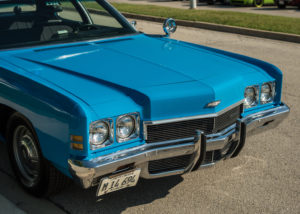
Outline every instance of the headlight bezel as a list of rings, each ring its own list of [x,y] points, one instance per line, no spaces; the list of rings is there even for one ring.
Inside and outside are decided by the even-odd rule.
[[[244,108],[247,109],[257,106],[259,103],[260,94],[259,93],[259,85],[250,85],[252,86],[247,86],[244,91]],[[251,104],[247,104],[246,101],[246,90],[249,89],[250,89],[250,88],[254,90],[255,95],[255,99]]]
[[[140,117],[139,113],[135,112],[134,113],[130,113],[121,115],[116,119],[115,132],[116,130],[116,139],[118,143],[122,143],[128,141],[138,138],[140,135]],[[134,121],[134,128],[131,133],[128,137],[122,137],[118,135],[118,125],[121,119],[125,117],[131,117]]]
[[[112,118],[108,118],[106,119],[98,120],[91,123],[90,122],[89,131],[89,142],[90,148],[91,150],[95,150],[106,147],[112,144],[113,144],[114,140],[114,125],[113,120]],[[98,144],[93,143],[90,139],[91,137],[92,132],[94,132],[92,129],[99,123],[105,123],[108,128],[108,135],[107,137],[102,143]]]
[[[271,81],[269,82],[265,82],[261,84],[260,97],[260,104],[262,105],[274,102],[275,97],[276,93],[274,92],[276,92],[276,88],[275,81]],[[270,94],[270,98],[266,101],[264,101],[263,102],[262,97],[264,93],[262,91],[264,85],[268,85],[269,86],[271,91]]]

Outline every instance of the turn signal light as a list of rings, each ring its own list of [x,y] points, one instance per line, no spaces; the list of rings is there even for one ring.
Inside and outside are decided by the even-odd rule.
[[[77,143],[71,143],[71,148],[75,150],[83,150],[83,144]]]

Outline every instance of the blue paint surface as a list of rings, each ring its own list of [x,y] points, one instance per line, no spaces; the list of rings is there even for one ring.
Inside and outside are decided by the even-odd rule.
[[[142,34],[138,34],[125,37],[94,41],[4,51],[0,52],[0,103],[9,106],[27,117],[32,123],[39,138],[43,155],[68,176],[67,163],[68,158],[73,157],[87,160],[102,155],[143,144],[143,138],[120,144],[116,142],[105,148],[94,151],[89,150],[88,139],[88,130],[90,122],[109,117],[115,120],[120,115],[132,112],[140,112],[141,122],[151,120],[159,120],[213,113],[217,112],[243,99],[245,87],[276,80],[276,98],[274,103],[256,107],[245,111],[255,112],[281,103],[281,97],[282,73],[278,68],[263,61],[232,53],[162,37],[152,37]],[[70,138],[71,134],[84,136],[84,151],[75,151],[70,148]],[[215,108],[204,108],[208,103],[216,100],[221,100],[221,104]]]

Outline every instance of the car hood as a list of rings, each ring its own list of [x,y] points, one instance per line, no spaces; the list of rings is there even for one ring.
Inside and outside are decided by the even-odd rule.
[[[43,78],[63,88],[81,99],[97,111],[98,106],[104,103],[130,98],[140,105],[147,109],[148,116],[152,119],[162,119],[177,116],[184,116],[217,111],[243,99],[244,88],[248,85],[256,84],[270,78],[265,72],[256,67],[246,63],[199,48],[194,47],[177,41],[164,38],[156,38],[141,34],[135,36],[83,43],[27,50],[14,53],[10,61]],[[221,99],[221,105],[213,109],[205,109],[206,103]]]

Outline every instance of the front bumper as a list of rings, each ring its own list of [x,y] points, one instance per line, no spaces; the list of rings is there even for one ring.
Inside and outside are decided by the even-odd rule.
[[[87,188],[97,185],[102,177],[133,168],[141,168],[141,178],[149,179],[181,174],[206,166],[213,165],[218,161],[224,159],[237,156],[243,147],[245,142],[246,136],[252,135],[275,127],[287,116],[290,111],[288,105],[282,104],[280,106],[249,115],[240,119],[234,124],[230,126],[218,133],[214,134],[206,135],[200,130],[195,131],[195,137],[148,144],[121,151],[86,161],[75,160],[69,159],[69,169],[72,176],[82,187]],[[176,157],[185,156],[189,154],[189,162],[183,167],[154,173],[149,170],[149,163],[152,161],[166,159]]]

